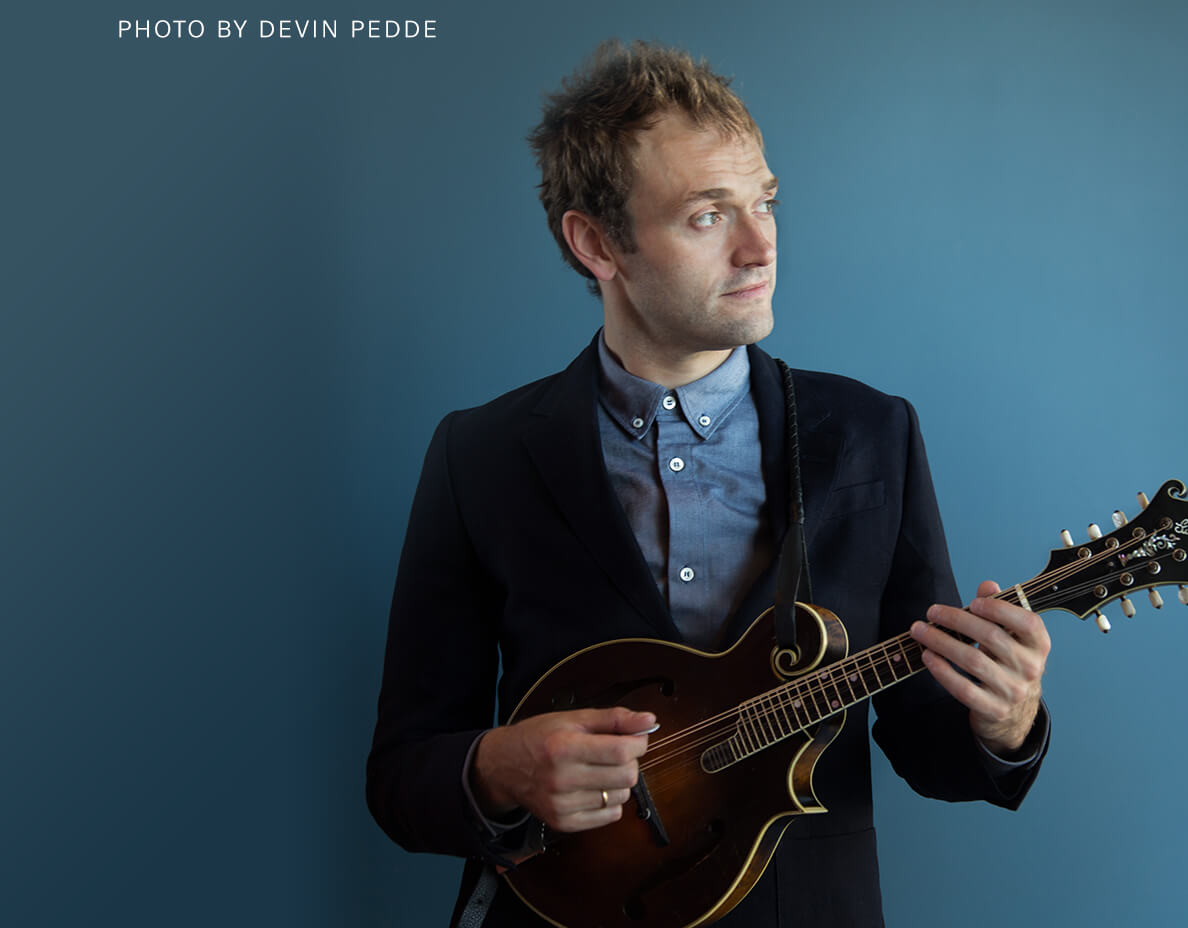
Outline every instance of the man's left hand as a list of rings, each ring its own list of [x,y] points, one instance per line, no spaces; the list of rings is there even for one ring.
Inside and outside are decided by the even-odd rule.
[[[1034,722],[1040,702],[1041,681],[1051,642],[1042,619],[1033,612],[992,597],[1001,589],[990,580],[979,585],[978,596],[966,611],[936,603],[926,613],[930,624],[917,621],[911,627],[911,636],[924,646],[923,661],[928,670],[943,687],[970,710],[970,724],[975,734],[993,754],[1006,758],[1021,747]],[[943,631],[947,628],[969,638],[967,643]]]

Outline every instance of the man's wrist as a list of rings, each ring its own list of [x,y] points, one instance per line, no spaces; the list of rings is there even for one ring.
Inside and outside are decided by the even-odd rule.
[[[491,766],[491,752],[497,740],[504,736],[505,728],[489,729],[478,737],[470,755],[466,775],[470,793],[484,818],[498,822],[517,822],[523,819],[525,812],[507,791],[497,789],[490,774]]]
[[[975,733],[975,741],[986,765],[992,774],[1001,774],[1033,764],[1043,752],[1048,736],[1050,725],[1047,709],[1041,698],[1035,717],[1027,734],[1017,748],[996,744]]]

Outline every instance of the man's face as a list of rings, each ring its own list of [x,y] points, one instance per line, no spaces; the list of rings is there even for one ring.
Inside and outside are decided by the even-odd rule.
[[[754,138],[725,138],[715,129],[698,129],[682,114],[669,114],[649,130],[641,132],[636,155],[636,177],[627,204],[637,249],[631,253],[615,252],[617,270],[614,303],[622,331],[639,347],[649,346],[667,356],[725,349],[758,341],[772,330],[771,300],[776,278],[775,181]]]

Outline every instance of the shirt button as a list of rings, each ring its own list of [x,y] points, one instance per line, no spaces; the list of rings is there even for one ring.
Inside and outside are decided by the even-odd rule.
[[[686,566],[681,569],[679,573],[680,579],[685,582],[689,582],[693,580],[695,576],[694,570],[690,567]]]
[[[703,427],[708,427],[711,423],[711,418],[707,415],[701,415],[698,420],[699,424]]]
[[[642,428],[644,424],[644,420],[639,417],[635,417],[631,423],[634,429],[638,429]]]
[[[675,408],[677,404],[676,398],[670,394],[663,397],[662,402],[663,409],[670,410]]]
[[[668,463],[669,468],[674,472],[679,472],[684,469],[685,463],[681,457],[673,457]]]

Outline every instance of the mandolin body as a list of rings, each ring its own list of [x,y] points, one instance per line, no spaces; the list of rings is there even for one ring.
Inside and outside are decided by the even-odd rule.
[[[715,655],[651,639],[615,640],[580,651],[555,666],[531,689],[513,713],[512,720],[557,710],[620,705],[656,714],[659,726],[641,763],[641,775],[663,832],[663,840],[636,796],[625,805],[620,821],[589,831],[554,836],[543,851],[504,876],[527,906],[552,923],[567,928],[678,928],[714,922],[737,904],[761,876],[791,816],[825,811],[813,792],[814,763],[842,727],[843,711],[710,773],[703,767],[703,753],[732,729],[720,724],[704,736],[670,743],[665,740],[718,717],[787,680],[802,677],[845,656],[848,645],[843,624],[827,609],[797,604],[797,652],[780,652],[774,635],[774,610],[765,611],[730,650]]]

